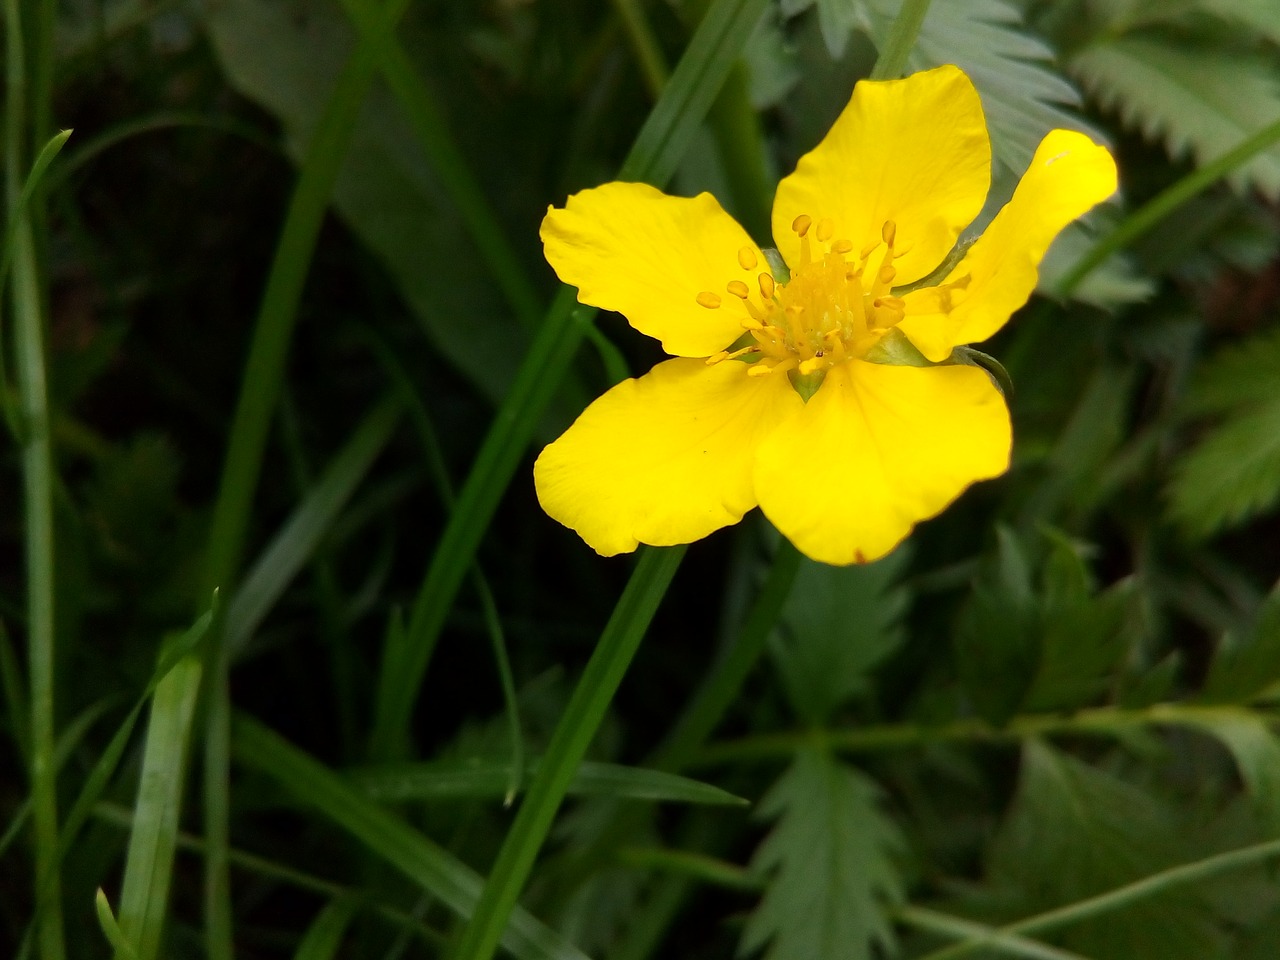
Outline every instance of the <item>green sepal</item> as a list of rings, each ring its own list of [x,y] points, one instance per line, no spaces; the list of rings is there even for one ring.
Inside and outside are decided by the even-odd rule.
[[[953,349],[951,356],[946,363],[956,363],[975,366],[980,368],[987,372],[996,386],[1005,397],[1011,397],[1014,393],[1014,386],[1011,376],[1005,367],[993,357],[967,346],[960,346]]]
[[[903,332],[895,326],[886,331],[880,339],[862,358],[868,362],[890,365],[900,365],[922,367],[941,365],[952,362],[950,359],[936,363],[926,358]]]
[[[794,388],[805,403],[816,393],[825,378],[826,369],[806,374],[802,374],[795,370],[788,371],[788,376]]]

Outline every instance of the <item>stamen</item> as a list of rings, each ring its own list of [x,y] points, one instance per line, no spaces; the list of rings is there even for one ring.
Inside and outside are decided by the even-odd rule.
[[[703,291],[697,295],[696,300],[701,306],[710,309],[714,309],[719,307],[721,303],[721,297],[716,293],[709,291]]]
[[[853,250],[853,246],[852,242],[846,239],[842,239],[832,245],[831,250],[833,253],[842,254],[846,254]]]
[[[885,244],[892,247],[894,243],[896,235],[896,223],[892,220],[886,220],[883,225],[882,230],[882,238]]]
[[[823,357],[819,354],[798,364],[798,370],[802,375],[807,375],[821,369],[826,365]]]
[[[881,268],[878,274],[878,279],[880,283],[886,284],[890,284],[896,275],[896,269],[891,266],[886,262]]]
[[[747,300],[750,294],[750,290],[744,282],[739,280],[732,280],[726,286],[727,292],[743,300]]]
[[[806,236],[812,223],[812,219],[809,215],[801,214],[796,217],[792,223],[792,228],[795,233],[802,238]]]
[[[753,270],[756,266],[758,261],[754,250],[748,246],[744,246],[738,252],[737,259],[742,269],[747,270]]]
[[[864,260],[868,259],[873,252],[877,249],[880,244],[880,241],[874,241],[863,247],[859,254],[859,259]]]
[[[723,361],[735,359],[748,353],[759,351],[758,345],[753,344],[731,352],[723,351],[706,359],[706,365],[711,366]]]
[[[816,234],[819,242],[825,243],[829,241],[834,234],[834,221],[830,218],[823,218],[818,222]]]
[[[773,277],[767,273],[762,273],[758,276],[760,292],[765,301],[769,301],[773,298],[775,290],[775,282]]]

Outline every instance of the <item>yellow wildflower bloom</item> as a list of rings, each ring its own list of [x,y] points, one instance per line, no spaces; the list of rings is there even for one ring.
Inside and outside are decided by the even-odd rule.
[[[983,340],[997,331],[1034,290],[1039,262],[1058,231],[1116,190],[1116,170],[1109,153],[1079,133],[1057,129],[1045,137],[1009,203],[959,261],[932,285],[919,284],[945,263],[961,232],[981,211],[990,183],[990,145],[978,94],[963,72],[949,65],[891,82],[861,82],[826,137],[779,185],[772,212],[773,237],[791,275],[772,270],[763,252],[709,194],[677,199],[644,184],[614,182],[570,196],[563,209],[550,208],[541,228],[546,257],[563,282],[577,286],[581,302],[620,313],[676,357],[614,387],[590,405],[564,435],[544,449],[534,469],[542,508],[605,556],[634,550],[638,544],[688,543],[732,523],[756,506],[808,557],[834,565],[871,561],[891,551],[920,520],[937,515],[971,483],[1003,474],[1009,463],[1012,430],[1005,401],[984,370],[966,364],[895,365],[887,348],[902,336],[932,363],[947,361],[954,347]]]

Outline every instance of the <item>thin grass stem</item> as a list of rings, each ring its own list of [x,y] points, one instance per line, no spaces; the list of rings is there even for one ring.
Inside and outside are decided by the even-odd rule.
[[[684,546],[660,548],[645,548],[560,721],[489,876],[481,896],[453,956],[458,960],[491,960],[507,922],[568,787],[685,553]]]

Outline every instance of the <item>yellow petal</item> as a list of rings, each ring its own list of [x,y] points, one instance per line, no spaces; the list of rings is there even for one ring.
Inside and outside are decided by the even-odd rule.
[[[954,280],[968,276],[967,287],[952,292],[948,303],[937,290],[925,289],[905,295],[907,317],[898,325],[929,359],[943,360],[953,345],[982,341],[994,333],[1027,301],[1036,286],[1039,264],[1052,241],[1064,227],[1115,192],[1117,184],[1116,164],[1107,150],[1079,132],[1055,129],[1043,139],[1014,194],[947,279]]]
[[[750,290],[757,288],[757,273],[768,269],[762,253],[738,223],[707,192],[692,198],[671,197],[646,184],[614,182],[571,195],[563,209],[550,208],[540,228],[546,257],[561,280],[578,288],[581,302],[621,313],[639,331],[660,340],[668,354],[704,358],[725,348],[743,333],[742,321],[747,315],[740,300],[725,290],[730,281],[745,282]],[[697,301],[704,292],[724,301],[718,308],[708,308]]]
[[[701,360],[675,359],[661,363],[642,378],[623,381],[591,404],[563,436],[545,448],[535,464],[534,477],[540,504],[551,517],[576,531],[598,553],[608,556],[634,550],[638,544],[667,545],[690,542],[737,521],[756,504],[752,480],[753,459],[760,437],[770,432],[787,413],[803,404],[784,374],[748,377],[746,364],[730,360],[709,367]]]
[[[1001,475],[1008,467],[1012,433],[1007,406],[985,372],[972,366],[906,367],[854,361],[832,368],[816,394],[761,444],[756,465],[756,494],[763,512],[799,550],[817,561],[841,565],[875,560],[892,550],[920,520],[936,515],[974,481]]]
[[[945,66],[889,82],[861,81],[855,87],[851,100],[817,148],[801,158],[794,173],[780,183],[773,208],[772,225],[775,242],[788,264],[799,263],[800,244],[791,224],[798,215],[808,215],[815,221],[832,218],[835,238],[851,240],[855,252],[880,239],[884,221],[893,220],[897,228],[897,285],[911,283],[939,266],[961,232],[981,210],[990,184],[990,146],[979,96],[968,78],[955,66]]]

